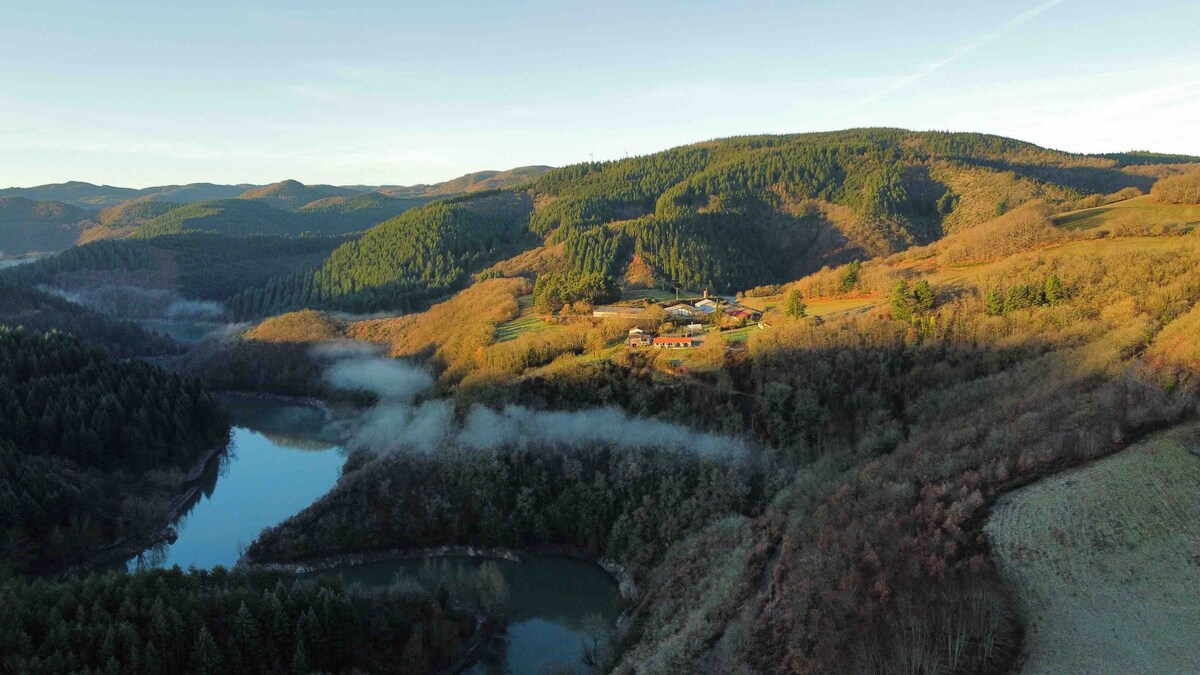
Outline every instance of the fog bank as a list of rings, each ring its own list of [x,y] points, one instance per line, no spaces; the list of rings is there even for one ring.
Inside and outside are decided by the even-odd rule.
[[[708,456],[740,457],[748,451],[743,440],[703,432],[660,420],[632,416],[615,406],[575,411],[544,411],[511,404],[498,411],[481,405],[472,406],[461,423],[456,419],[454,402],[446,399],[419,400],[433,389],[434,378],[427,370],[400,360],[382,357],[374,347],[335,341],[314,347],[313,354],[331,361],[324,374],[326,382],[337,389],[375,393],[380,402],[359,415],[347,444],[351,448],[382,452],[411,449],[429,453],[446,444],[481,450],[510,446],[580,446],[603,443],[628,448],[674,447]]]

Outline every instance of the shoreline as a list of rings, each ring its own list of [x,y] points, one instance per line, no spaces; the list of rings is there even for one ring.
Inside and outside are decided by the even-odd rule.
[[[161,543],[172,540],[176,534],[174,523],[178,521],[184,509],[199,493],[203,487],[199,480],[209,465],[214,461],[219,461],[228,451],[232,439],[227,439],[224,443],[216,446],[201,454],[187,470],[179,483],[184,488],[172,497],[164,514],[150,534],[140,538],[117,541],[98,551],[86,560],[63,571],[63,575],[91,572],[118,559],[128,559]]]
[[[319,409],[328,416],[332,416],[333,412],[332,406],[322,398],[311,396],[301,396],[260,392],[222,389],[209,392],[215,397],[230,397],[245,398],[286,403],[309,406]]]
[[[268,570],[294,574],[303,574],[384,562],[449,557],[486,558],[506,560],[519,563],[528,557],[545,556],[561,556],[583,561],[601,568],[616,584],[623,600],[634,603],[639,595],[637,586],[632,574],[622,565],[612,558],[597,556],[580,547],[567,544],[539,544],[518,549],[499,547],[490,547],[463,545],[447,545],[421,548],[401,547],[322,554],[291,562],[269,561],[258,561],[243,557],[236,566],[257,566]]]

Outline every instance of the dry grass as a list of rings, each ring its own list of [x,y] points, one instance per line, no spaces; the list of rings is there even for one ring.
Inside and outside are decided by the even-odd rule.
[[[540,331],[545,329],[549,326],[537,316],[522,316],[510,321],[497,325],[495,333],[495,341],[498,343],[509,341],[526,334]]]
[[[423,313],[396,318],[355,322],[348,327],[347,335],[355,339],[390,344],[390,354],[396,357],[432,354],[444,377],[455,382],[472,369],[477,353],[493,343],[497,325],[516,318],[521,310],[517,298],[530,292],[530,283],[524,279],[501,278],[479,282]]]
[[[1200,672],[1200,602],[1195,591],[1200,585],[1200,468],[1199,443],[1195,428],[1178,428],[1138,444],[1117,455],[1078,470],[1051,477],[1000,499],[986,527],[993,553],[1008,584],[1014,591],[1027,624],[1025,673],[1063,673]]]
[[[1179,229],[1200,225],[1200,205],[1160,203],[1148,195],[1114,203],[1104,206],[1059,214],[1053,219],[1057,226],[1071,230],[1093,230],[1120,235],[1125,234],[1133,228],[1152,227]]]
[[[326,341],[344,337],[345,323],[324,313],[307,309],[269,318],[244,333],[246,339],[268,342],[288,342],[301,343]]]

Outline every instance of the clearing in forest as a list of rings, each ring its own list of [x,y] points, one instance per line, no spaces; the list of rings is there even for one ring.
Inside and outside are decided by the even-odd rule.
[[[1002,574],[1015,596],[1026,625],[1024,673],[1083,673],[1200,672],[1200,514],[1200,438],[1195,427],[1177,427],[1094,464],[1043,480],[1000,499],[985,527]]]

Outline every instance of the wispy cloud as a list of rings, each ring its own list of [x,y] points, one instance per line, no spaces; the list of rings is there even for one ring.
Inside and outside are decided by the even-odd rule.
[[[895,78],[885,85],[835,114],[840,116],[878,101],[931,75],[971,53],[1003,37],[1012,31],[1065,1],[1063,0],[1048,0],[1007,21],[994,29],[955,49],[939,60],[922,64],[913,71]]]

